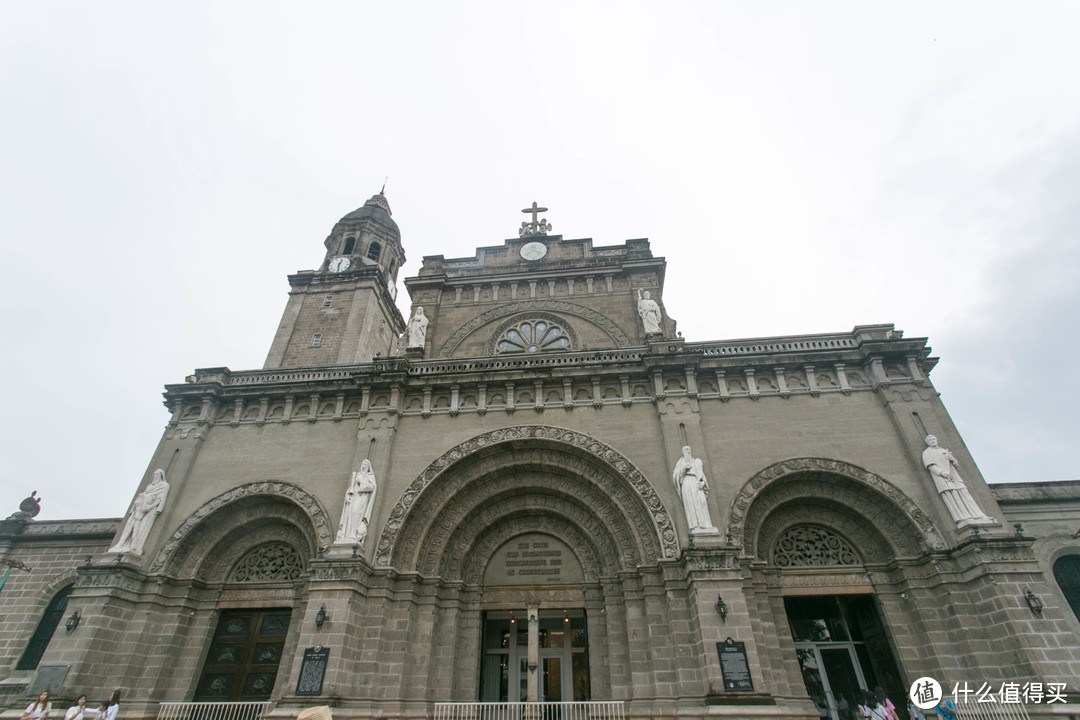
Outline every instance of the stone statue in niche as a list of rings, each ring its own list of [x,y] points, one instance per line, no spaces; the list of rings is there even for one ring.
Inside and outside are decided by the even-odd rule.
[[[660,308],[656,301],[651,299],[651,294],[647,291],[642,291],[639,287],[638,294],[637,311],[642,321],[646,335],[653,335],[661,333],[661,324],[662,316]]]
[[[108,552],[141,555],[145,543],[155,520],[164,508],[169,490],[169,485],[166,480],[164,470],[159,468],[154,472],[152,482],[136,497],[119,539]]]
[[[923,462],[933,478],[936,488],[958,527],[962,528],[972,525],[989,525],[997,523],[983,512],[970,493],[960,475],[956,458],[949,450],[939,447],[937,438],[933,435],[928,435],[925,439],[927,446],[922,455]]]
[[[673,481],[683,503],[690,531],[692,535],[718,534],[718,529],[712,525],[707,503],[708,483],[703,471],[702,459],[692,457],[690,446],[684,446],[682,450],[682,454],[673,471]]]
[[[367,534],[377,483],[371,464],[368,459],[364,459],[359,471],[353,471],[346,493],[341,519],[334,544],[362,545]]]
[[[417,306],[411,319],[408,324],[408,348],[423,348],[425,343],[426,335],[426,331],[429,323],[429,319],[424,314],[423,306]]]

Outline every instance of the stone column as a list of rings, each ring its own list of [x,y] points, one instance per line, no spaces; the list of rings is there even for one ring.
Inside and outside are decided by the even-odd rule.
[[[527,670],[527,701],[536,702],[539,698],[539,635],[538,606],[527,607],[528,633]]]

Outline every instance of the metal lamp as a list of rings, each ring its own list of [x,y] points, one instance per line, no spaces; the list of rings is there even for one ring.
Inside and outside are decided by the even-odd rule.
[[[1028,606],[1034,615],[1041,618],[1042,617],[1044,605],[1040,598],[1034,594],[1030,588],[1024,588],[1024,596]]]

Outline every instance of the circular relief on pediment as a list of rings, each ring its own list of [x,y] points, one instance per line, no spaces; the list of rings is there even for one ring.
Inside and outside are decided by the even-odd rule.
[[[528,354],[546,352],[571,350],[578,346],[576,334],[562,318],[551,314],[534,312],[527,315],[519,315],[500,324],[493,333],[488,345],[488,354]]]
[[[484,572],[483,581],[485,585],[525,585],[563,583],[579,583],[584,581],[584,573],[576,555],[568,545],[553,536],[541,533],[520,534],[502,545],[493,553]]]

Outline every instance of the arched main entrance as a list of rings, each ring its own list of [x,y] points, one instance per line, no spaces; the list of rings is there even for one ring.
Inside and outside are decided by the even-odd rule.
[[[630,693],[630,678],[598,673],[589,656],[628,660],[626,624],[613,622],[614,604],[627,575],[678,553],[672,522],[650,483],[619,452],[579,432],[542,426],[523,426],[492,432],[465,442],[435,461],[402,496],[381,533],[375,563],[461,586],[462,605],[454,611],[456,627],[463,629],[453,638],[454,699],[505,701],[539,699],[566,701],[609,698]]]

